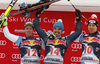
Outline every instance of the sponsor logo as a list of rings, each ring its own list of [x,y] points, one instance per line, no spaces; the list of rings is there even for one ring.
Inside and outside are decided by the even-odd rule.
[[[96,21],[94,20],[89,20],[90,23],[96,23]]]
[[[51,61],[60,62],[60,59],[56,58],[48,58],[44,60],[47,61]]]
[[[15,31],[14,29],[15,33],[22,33],[26,32],[22,29],[15,29]]]
[[[83,30],[82,29],[82,34],[86,34],[87,33]]]
[[[0,58],[5,58],[6,54],[5,56],[5,53],[0,53]]]
[[[36,45],[40,45],[40,42],[39,42],[35,40],[27,40],[23,42],[22,41],[21,45],[28,45],[32,46]]]
[[[14,32],[17,33],[25,33],[25,30],[23,29],[15,29]],[[34,30],[33,34],[37,34],[36,30],[35,32]],[[44,32],[46,32],[45,28],[44,30],[43,28]]]
[[[71,57],[70,61],[71,60],[73,62],[80,62],[81,61],[81,57]]]
[[[5,58],[6,57],[5,53],[0,53],[0,58]]]
[[[48,41],[47,45],[48,44],[52,44],[57,45],[62,44],[66,46],[66,43],[63,41],[58,39],[56,40],[52,40]]]
[[[92,61],[99,62],[99,59],[93,59],[93,57],[87,57],[89,56],[85,57],[82,57],[83,62],[85,59],[86,61],[89,60],[90,61],[91,60]]]
[[[100,40],[94,37],[87,37],[82,40],[83,41],[90,43],[95,42],[96,42],[100,43]]]
[[[31,60],[25,59],[20,61],[24,62],[22,63],[33,63],[33,64],[41,61],[35,59]]]
[[[12,43],[13,45],[13,49],[18,49],[18,45],[16,43]]]
[[[14,47],[15,46],[19,46],[15,43],[12,43]]]
[[[82,57],[82,60],[92,60],[93,62],[93,58],[91,57]]]
[[[82,49],[82,45],[79,43],[74,43],[70,46],[74,49]]]
[[[4,40],[0,40],[0,45],[6,45],[8,43]]]
[[[41,54],[41,59],[39,60],[44,60],[44,56],[42,55]]]
[[[12,54],[11,58],[12,57],[14,59],[20,59],[21,57],[21,55],[19,54]]]

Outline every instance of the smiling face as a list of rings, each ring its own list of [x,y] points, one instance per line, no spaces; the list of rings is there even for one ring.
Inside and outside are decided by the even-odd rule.
[[[29,37],[33,36],[33,34],[34,28],[30,25],[28,25],[24,28],[26,36]]]
[[[53,30],[54,35],[57,37],[61,35],[62,31],[60,28],[55,27]]]
[[[98,27],[94,24],[93,23],[89,23],[88,26],[88,30],[90,34],[92,34],[96,32]]]

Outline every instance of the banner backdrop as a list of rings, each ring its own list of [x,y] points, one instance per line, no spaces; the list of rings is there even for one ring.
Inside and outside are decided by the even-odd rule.
[[[73,29],[75,26],[74,22],[75,20],[75,12],[70,12],[66,11],[68,12],[60,11],[44,11],[41,15],[40,19],[39,19],[40,21],[40,25],[42,29],[46,32],[46,31],[51,30],[53,29],[53,25],[56,21],[57,22],[58,19],[62,19],[63,21],[64,26],[64,30],[62,34],[62,36],[66,36],[70,34],[70,33]],[[20,64],[20,52],[19,48],[15,43],[10,41],[5,37],[3,33],[2,28],[0,28],[0,64]],[[30,17],[24,17],[24,15],[20,14],[15,16],[9,17],[8,18],[8,26],[10,33],[17,35],[25,37],[23,36],[25,36],[24,29],[24,24],[26,21],[30,21],[34,22],[35,12],[33,12]],[[66,52],[64,59],[64,64],[80,64],[81,50],[82,46],[81,48],[81,43],[79,42],[72,42],[69,46]],[[87,24],[86,20],[83,17],[82,19],[82,33],[85,34],[83,33],[88,33],[87,27],[86,23]],[[88,12],[83,12],[82,14],[87,18],[88,18],[93,14],[97,14],[97,15],[100,20],[100,13]],[[34,31],[34,37],[39,37],[36,31]],[[0,14],[5,12],[5,10],[0,10]],[[43,58],[44,58],[42,55],[41,64],[43,64]],[[10,11],[13,12],[17,10],[15,10]],[[44,49],[42,53],[43,55],[44,53]],[[100,32],[100,29],[99,30]]]

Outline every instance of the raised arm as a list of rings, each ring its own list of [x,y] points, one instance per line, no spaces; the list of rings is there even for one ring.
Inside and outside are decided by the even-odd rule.
[[[17,36],[13,34],[10,33],[7,26],[5,26],[3,30],[5,37],[11,41],[14,42],[19,46],[20,42],[17,41],[19,41],[23,38],[21,36]]]
[[[44,42],[48,42],[47,41],[48,36],[47,35],[40,26],[39,21],[39,17],[37,13],[38,12],[37,10],[35,17],[34,23],[35,29],[39,35],[43,40]]]
[[[15,42],[19,47],[19,42],[20,44],[19,40],[23,39],[22,38],[21,36],[17,36],[13,34],[10,33],[7,26],[7,17],[5,17],[1,15],[0,18],[0,25],[4,26],[2,27],[3,29],[4,36],[10,40],[10,41]],[[5,20],[2,24],[2,18],[6,19]]]
[[[69,36],[67,38],[67,45],[68,45],[72,42],[77,38],[79,38],[77,37],[81,34],[82,30],[81,19],[81,13],[78,9],[78,11],[76,11],[79,16],[80,17],[76,19],[77,22],[76,27],[76,31]],[[76,16],[77,16],[77,15],[76,14]]]

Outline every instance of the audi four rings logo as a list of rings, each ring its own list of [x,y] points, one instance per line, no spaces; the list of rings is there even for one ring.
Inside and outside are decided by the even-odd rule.
[[[70,46],[74,49],[81,49],[82,47],[82,45],[78,43],[76,43],[78,44],[74,43]]]
[[[0,53],[0,58],[5,58],[6,54],[5,56],[5,53]]]
[[[41,60],[44,60],[44,56],[42,54],[41,56]]]
[[[15,59],[20,59],[21,57],[21,55],[19,54],[12,54],[12,58]]]
[[[73,62],[81,62],[81,57],[71,57],[70,61],[71,60]]]
[[[11,43],[14,45],[12,46],[17,46],[17,44],[15,43]]]
[[[6,45],[7,42],[4,40],[0,40],[0,45]]]
[[[86,34],[87,33],[83,30],[82,29],[82,34]]]

